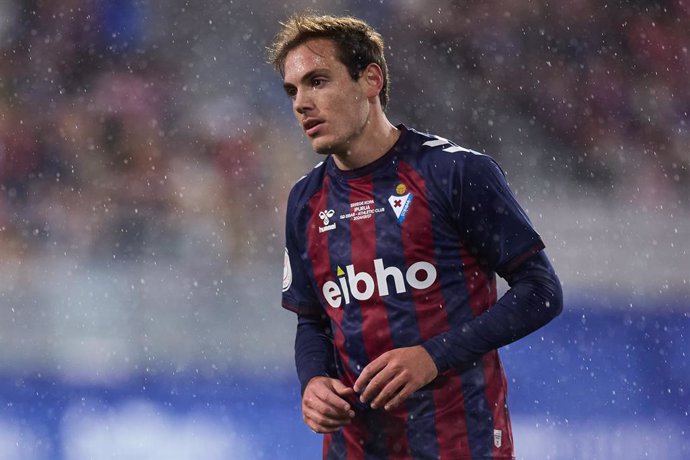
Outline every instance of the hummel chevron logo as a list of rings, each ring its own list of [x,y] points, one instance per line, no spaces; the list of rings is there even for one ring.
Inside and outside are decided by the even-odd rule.
[[[427,141],[423,143],[423,146],[436,147],[448,144],[448,147],[444,148],[443,151],[453,153],[462,151],[476,154],[477,152],[452,144],[449,140],[436,136],[436,139]]]

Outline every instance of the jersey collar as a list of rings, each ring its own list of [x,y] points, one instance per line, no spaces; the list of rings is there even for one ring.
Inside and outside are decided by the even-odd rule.
[[[388,152],[374,161],[362,167],[350,170],[339,170],[331,154],[326,160],[328,174],[337,179],[347,180],[362,177],[371,174],[380,169],[386,167],[401,150],[406,143],[409,133],[408,128],[403,124],[399,124],[395,126],[400,132],[400,136]]]

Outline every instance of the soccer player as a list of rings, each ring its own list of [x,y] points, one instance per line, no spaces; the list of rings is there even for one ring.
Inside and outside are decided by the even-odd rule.
[[[510,459],[515,454],[506,399],[507,385],[497,349],[535,331],[559,314],[562,308],[561,285],[543,250],[544,244],[509,189],[500,167],[488,156],[463,148],[448,140],[390,123],[384,111],[389,97],[388,73],[381,36],[359,18],[309,15],[291,16],[276,37],[269,57],[281,75],[296,118],[315,151],[326,158],[295,185],[288,198],[282,305],[298,315],[294,355],[302,390],[302,412],[305,423],[315,432],[324,433],[323,459]],[[496,274],[507,280],[510,289],[497,301]]]

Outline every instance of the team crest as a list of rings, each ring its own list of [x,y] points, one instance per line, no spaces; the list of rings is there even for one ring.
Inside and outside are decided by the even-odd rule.
[[[388,201],[394,212],[399,223],[402,223],[406,215],[413,198],[413,195],[407,191],[407,187],[403,183],[396,185],[396,194],[389,197]]]

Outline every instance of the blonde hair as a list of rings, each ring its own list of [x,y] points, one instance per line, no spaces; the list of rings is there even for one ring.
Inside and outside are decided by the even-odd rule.
[[[309,40],[313,39],[322,38],[331,40],[336,47],[338,60],[346,66],[350,75],[355,81],[359,79],[363,70],[371,63],[375,63],[381,68],[383,75],[383,87],[378,97],[384,110],[389,100],[389,87],[388,70],[384,55],[384,44],[382,36],[368,24],[360,19],[349,16],[318,15],[311,13],[293,15],[285,23],[281,22],[282,28],[275,37],[272,45],[268,50],[269,61],[283,77],[286,57],[290,51]]]

